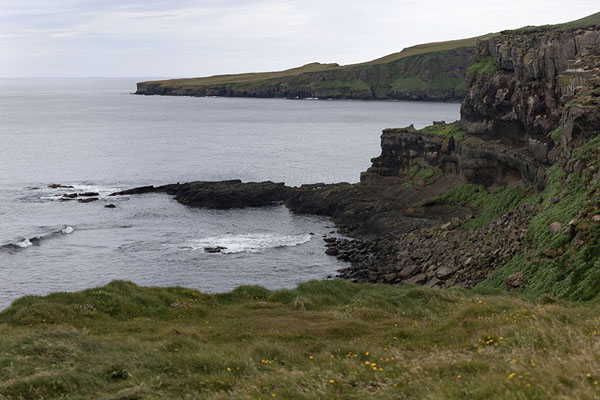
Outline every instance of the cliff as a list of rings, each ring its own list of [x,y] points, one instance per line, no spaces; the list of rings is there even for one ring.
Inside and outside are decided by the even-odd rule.
[[[482,286],[536,293],[546,292],[577,299],[588,299],[596,296],[600,287],[600,25],[570,28],[563,25],[558,28],[517,30],[480,41],[477,49],[478,61],[467,73],[467,95],[462,105],[460,122],[450,124],[440,122],[420,131],[412,127],[385,130],[381,136],[382,153],[361,177],[361,185],[378,185],[394,176],[405,188],[423,193],[420,202],[412,206],[426,216],[432,207],[453,206],[473,207],[474,213],[466,219],[458,217],[446,224],[380,238],[369,242],[341,242],[337,245],[354,265],[343,273],[351,279],[401,284],[416,283],[431,286]],[[453,177],[459,182],[437,197],[427,195],[440,181]],[[370,261],[358,256],[362,250],[378,255]]]
[[[401,52],[389,55],[376,60],[359,64],[343,66],[336,64],[326,64],[312,63],[299,68],[276,72],[218,76],[214,77],[141,82],[137,86],[137,94],[155,95],[205,96],[255,97],[262,98],[322,98],[345,99],[384,99],[458,101],[465,97],[465,77],[467,68],[475,62],[477,37],[461,40],[426,44],[407,48]]]

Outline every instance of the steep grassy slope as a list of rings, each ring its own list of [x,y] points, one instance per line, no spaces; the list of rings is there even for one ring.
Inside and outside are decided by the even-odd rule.
[[[285,97],[292,98],[299,97],[376,99],[460,100],[465,94],[464,78],[467,68],[474,63],[475,49],[478,39],[492,36],[486,35],[479,37],[443,42],[429,43],[411,47],[399,52],[368,62],[344,66],[314,63],[285,71],[231,75],[222,75],[203,78],[179,79],[138,83],[138,94],[187,95],[202,96]]]
[[[592,399],[600,395],[598,358],[600,311],[591,304],[558,303],[548,296],[538,300],[463,291],[377,285],[360,285],[338,280],[303,284],[296,289],[271,292],[259,287],[242,287],[226,294],[208,295],[182,288],[142,288],[126,282],[114,282],[104,287],[73,293],[20,299],[0,315],[0,399],[96,398],[101,399],[273,399],[373,398],[386,399],[412,398],[427,399],[540,399],[565,398]]]

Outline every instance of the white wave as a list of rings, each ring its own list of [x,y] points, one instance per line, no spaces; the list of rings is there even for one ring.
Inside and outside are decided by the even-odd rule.
[[[73,184],[73,191],[78,193],[87,192],[97,192],[101,196],[107,196],[107,195],[121,190],[121,188],[96,185],[86,184]]]
[[[31,241],[29,239],[25,238],[24,239],[15,243],[15,245],[21,248],[24,248],[29,247],[33,245]]]
[[[208,248],[222,247],[221,253],[231,254],[245,252],[254,253],[261,252],[267,249],[282,247],[286,247],[297,246],[309,242],[312,237],[310,234],[285,235],[273,233],[251,233],[249,234],[241,234],[237,235],[231,234],[220,236],[208,237],[200,239],[191,240],[188,245],[180,248],[190,248],[193,250],[201,250]]]
[[[67,226],[60,231],[64,234],[69,234],[73,232],[74,230],[74,228],[70,226]]]

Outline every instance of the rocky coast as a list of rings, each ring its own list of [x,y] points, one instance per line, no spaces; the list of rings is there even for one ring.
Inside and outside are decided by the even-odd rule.
[[[508,32],[478,41],[476,56],[478,61],[466,74],[467,95],[462,105],[460,122],[448,123],[438,121],[421,130],[410,127],[384,130],[381,137],[381,154],[372,160],[372,166],[360,175],[360,183],[310,184],[294,187],[272,182],[243,183],[238,180],[218,182],[197,182],[131,189],[114,195],[166,192],[186,206],[225,208],[262,206],[281,202],[294,212],[329,216],[350,239],[325,238],[328,254],[350,263],[349,267],[340,271],[340,277],[362,282],[383,282],[397,285],[420,284],[435,287],[473,287],[480,284],[515,290],[551,290],[557,294],[586,296],[591,290],[589,275],[596,273],[597,236],[600,220],[596,189],[600,183],[597,142],[600,131],[600,26],[562,30],[541,30]],[[588,277],[587,283],[572,280],[574,271],[557,273],[573,257],[579,257],[576,274]],[[563,283],[554,289],[542,282],[548,272]]]

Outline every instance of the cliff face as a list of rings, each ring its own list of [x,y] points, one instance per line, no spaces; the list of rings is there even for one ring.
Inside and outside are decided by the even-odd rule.
[[[389,62],[343,67],[336,66],[319,71],[266,79],[238,81],[232,75],[231,82],[205,83],[210,81],[187,79],[138,83],[136,94],[156,95],[205,96],[248,97],[265,98],[322,98],[345,99],[392,99],[411,100],[460,101],[465,95],[465,77],[467,68],[474,63],[476,54],[474,47],[461,47],[455,49],[418,54]]]
[[[489,75],[485,73],[468,73],[467,78],[467,93],[461,112],[461,127],[468,133],[480,135],[486,134],[522,142],[528,142],[530,138],[546,143],[545,136],[558,126],[561,117],[560,108],[564,88],[559,77],[569,70],[573,62],[587,49],[600,43],[600,26],[583,29],[576,29],[564,32],[536,32],[528,34],[506,34],[480,41],[478,49],[478,57],[482,62],[490,58],[495,67]]]
[[[600,26],[593,26],[585,29],[541,30],[507,33],[498,37],[481,41],[478,50],[479,63],[470,68],[467,77],[467,95],[461,110],[461,120],[453,124],[436,123],[422,130],[410,128],[384,130],[381,139],[382,153],[361,177],[362,185],[385,185],[388,179],[399,179],[403,187],[422,194],[420,201],[412,206],[427,217],[432,207],[468,206],[477,209],[469,219],[457,218],[446,224],[396,235],[376,242],[353,244],[341,243],[342,254],[354,263],[343,275],[351,279],[399,284],[414,283],[440,287],[481,285],[540,294],[545,292],[577,299],[590,299],[600,294]],[[439,197],[427,196],[441,181],[453,178],[460,181]],[[378,255],[372,260],[361,258],[361,251],[370,251]]]
[[[465,182],[481,184],[485,186],[505,185],[522,180],[542,190],[546,183],[546,171],[552,164],[561,160],[566,163],[572,149],[585,143],[597,134],[600,118],[590,107],[595,107],[594,92],[598,74],[598,49],[600,45],[600,26],[563,32],[546,31],[527,34],[506,34],[480,41],[478,49],[479,63],[467,72],[467,95],[462,105],[460,125],[462,133],[460,140],[449,139],[439,135],[444,129],[443,124],[419,132],[413,128],[384,130],[381,143],[382,154],[373,160],[373,165],[362,177],[366,181],[376,176],[405,176],[415,167],[432,168],[444,175],[457,173]]]

